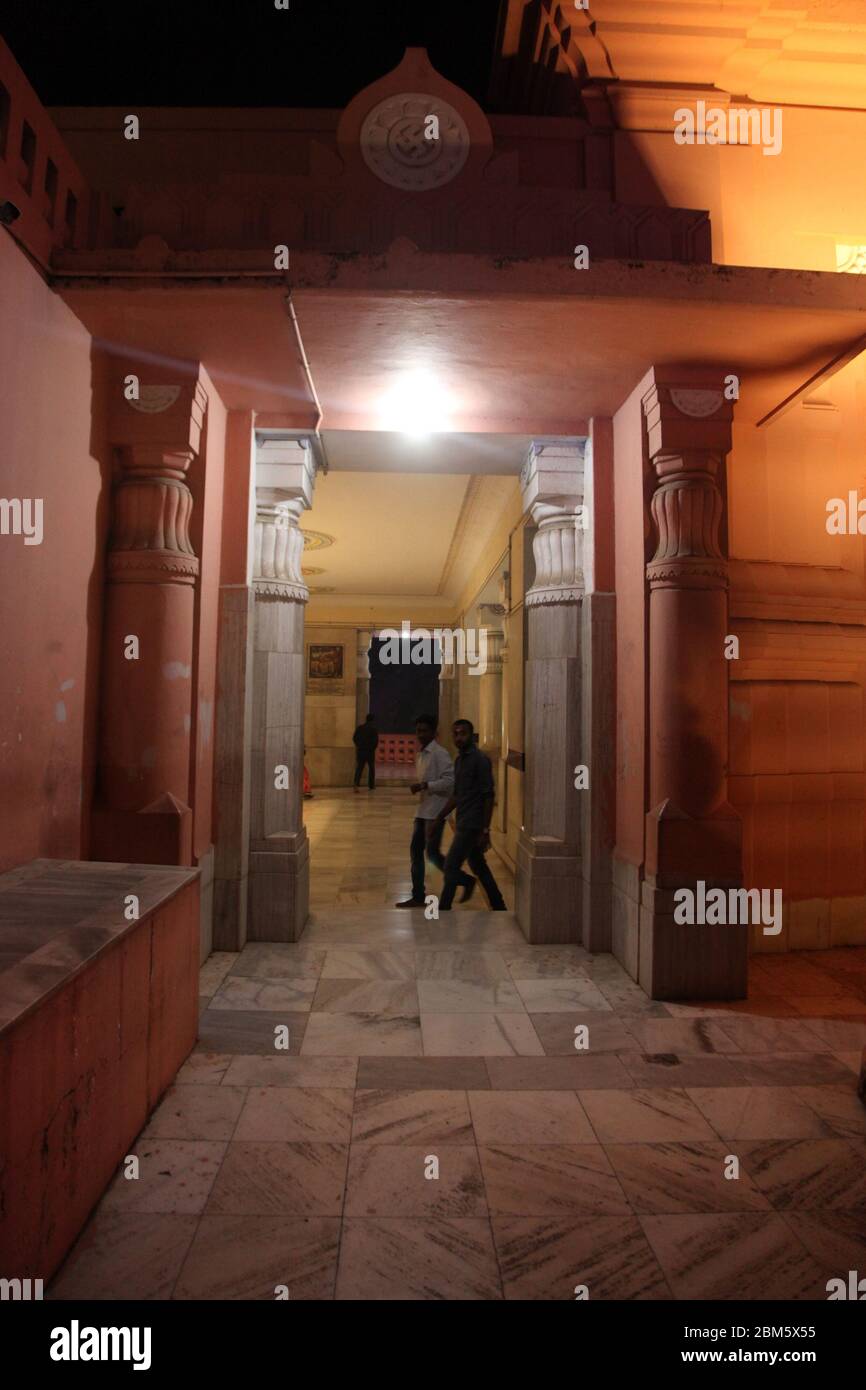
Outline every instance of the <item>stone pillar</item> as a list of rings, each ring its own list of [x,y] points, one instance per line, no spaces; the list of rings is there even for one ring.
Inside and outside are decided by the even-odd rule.
[[[507,829],[509,726],[508,664],[511,617],[510,588],[510,572],[505,570],[499,580],[499,592],[502,614],[503,638],[499,653],[502,670],[501,675],[501,720],[499,744],[498,792],[493,821],[494,827],[504,835]]]
[[[742,873],[740,817],[727,801],[728,727],[728,670],[723,648],[728,625],[728,570],[722,526],[724,457],[730,448],[733,407],[720,390],[677,388],[656,383],[643,398],[653,485],[651,512],[658,543],[646,570],[649,589],[649,805],[639,947],[639,981],[652,998],[735,998],[746,996],[748,926],[683,925],[673,922],[674,891],[704,881],[708,887],[739,887]]]
[[[524,824],[518,844],[517,915],[529,942],[557,943],[581,941],[580,837],[581,795],[574,787],[574,768],[580,761],[581,681],[581,606],[584,590],[582,563],[584,524],[583,502],[584,466],[582,446],[570,443],[533,444],[521,477],[524,503],[538,529],[533,539],[536,578],[526,595],[528,643],[526,677],[526,758]]]
[[[303,537],[298,524],[302,512],[311,505],[315,467],[309,446],[298,440],[265,440],[257,449],[253,587],[255,600],[248,932],[249,940],[294,941],[301,935],[309,912],[309,848],[302,815],[304,708],[304,608],[309,596],[301,571]]]
[[[255,502],[254,419],[251,412],[229,412],[226,439],[217,674],[217,694],[214,751],[214,818],[216,829],[214,864],[214,950],[239,952],[246,943],[250,838],[249,827],[251,772],[253,646],[255,623],[255,596],[252,584],[252,539]]]
[[[368,630],[359,630],[357,636],[356,710],[356,726],[364,722],[370,710],[370,651],[373,633]]]
[[[198,452],[207,399],[197,377],[180,385],[149,385],[138,363],[116,364],[108,426],[119,464],[112,502],[103,633],[98,786],[92,821],[91,857],[98,860],[189,865],[192,861],[192,813],[189,805],[195,581],[200,568],[188,535],[193,498],[185,479],[191,462]],[[123,385],[133,375],[138,378],[138,398],[129,401]]]
[[[492,825],[497,829],[503,829],[501,812],[502,808],[504,780],[501,767],[502,747],[502,709],[504,626],[504,608],[501,604],[481,603],[478,609],[480,626],[486,631],[486,671],[478,678],[479,692],[478,734],[479,746],[490,759],[496,785],[496,800]]]
[[[456,668],[454,662],[447,664],[440,665],[439,682],[438,716],[439,728],[438,741],[452,754],[456,753],[452,737],[452,723],[457,716],[455,711],[456,688]]]

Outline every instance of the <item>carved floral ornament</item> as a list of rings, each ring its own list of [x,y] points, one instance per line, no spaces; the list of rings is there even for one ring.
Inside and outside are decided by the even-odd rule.
[[[360,133],[360,148],[366,164],[377,177],[391,186],[409,191],[426,191],[446,185],[459,174],[468,158],[471,142],[468,127],[459,112],[442,98],[421,93],[405,93],[388,97],[374,106],[363,122]]]
[[[723,403],[724,397],[722,390],[708,390],[671,388],[670,393],[671,402],[680,413],[689,417],[701,419],[708,418],[715,414]]]

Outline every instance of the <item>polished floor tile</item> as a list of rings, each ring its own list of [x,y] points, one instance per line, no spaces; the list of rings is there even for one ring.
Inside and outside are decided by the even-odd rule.
[[[421,1014],[500,1013],[504,1012],[525,1014],[525,1007],[517,988],[511,980],[503,979],[488,983],[472,983],[457,979],[444,980],[423,978],[418,980],[418,996]]]
[[[634,1210],[641,1214],[688,1213],[768,1210],[771,1203],[741,1166],[738,1177],[728,1176],[732,1171],[728,1146],[716,1141],[693,1141],[689,1142],[652,1144],[605,1144],[605,1151]]]
[[[424,1056],[500,1056],[511,1055],[530,1056],[543,1054],[542,1046],[528,1016],[520,1013],[428,1013],[421,1016]]]
[[[469,1092],[468,1100],[478,1145],[503,1144],[552,1145],[595,1143],[595,1133],[576,1095],[567,1091],[491,1091]]]
[[[671,1141],[712,1140],[718,1137],[685,1090],[655,1088],[629,1091],[597,1090],[579,1091],[579,1097],[601,1143],[645,1143]]]
[[[484,1057],[360,1057],[358,1064],[357,1085],[359,1089],[372,1090],[396,1089],[401,1090],[470,1090],[487,1089],[491,1085]]]
[[[167,1214],[143,1214],[110,1210],[104,1202],[88,1224],[46,1292],[46,1299],[73,1300],[169,1300],[179,1272],[196,1230],[199,1218],[195,1215]]]
[[[346,947],[333,947],[326,950],[322,979],[386,981],[412,981],[416,975],[414,949],[370,949]]]
[[[231,975],[226,978],[210,1001],[210,1010],[262,1010],[276,1012],[308,1011],[311,1007],[317,984],[316,979],[300,978],[272,981],[237,975]]]
[[[345,1212],[347,1216],[483,1217],[487,1215],[487,1202],[477,1148],[473,1145],[440,1144],[438,1153],[433,1153],[431,1145],[353,1144],[350,1153]]]
[[[688,1095],[719,1136],[726,1140],[824,1137],[829,1131],[812,1108],[799,1099],[794,1088],[750,1087],[705,1088],[697,1087],[689,1088]]]
[[[437,1219],[349,1217],[344,1221],[336,1295],[339,1300],[408,1300],[488,1301],[502,1298],[500,1274],[488,1218],[441,1217]]]
[[[419,1015],[418,991],[415,981],[385,981],[377,980],[324,978],[319,981],[312,1005],[314,1012],[366,1014],[376,1015],[381,1019],[388,1019]]]
[[[566,1013],[570,1014],[577,1011],[596,1012],[612,1011],[611,1006],[597,985],[590,980],[577,977],[557,980],[548,978],[517,980],[516,987],[527,1011],[534,1014]]]
[[[626,1022],[612,1011],[600,1012],[581,1012],[532,1013],[531,1018],[546,1055],[551,1057],[596,1056],[601,1054],[632,1051],[638,1046]]]
[[[640,1217],[645,1233],[677,1299],[710,1300],[792,1300],[825,1298],[820,1268],[777,1213],[738,1213],[734,1214],[653,1215]]]
[[[210,1007],[200,1018],[198,1047],[200,1051],[230,1053],[236,1055],[271,1055],[277,1052],[296,1054],[300,1052],[309,1014],[295,1011],[282,1011],[227,1009],[214,1009]]]
[[[209,1196],[206,1209],[208,1214],[265,1216],[271,1214],[299,1216],[340,1216],[344,1199],[347,1145],[319,1142],[284,1143],[235,1141],[230,1147]]]
[[[743,1167],[775,1208],[840,1209],[866,1211],[866,1156],[843,1139],[778,1139],[770,1141],[739,1144],[738,1149]]]
[[[341,1223],[337,1217],[230,1216],[206,1214],[202,1217],[176,1286],[174,1298],[190,1300],[275,1300],[277,1288],[285,1287],[290,1301],[333,1299]]]
[[[421,1020],[416,1016],[382,1017],[375,1013],[314,1012],[310,1015],[309,1024],[301,1051],[304,1056],[321,1055],[383,1055],[422,1056]]]
[[[352,1129],[352,1143],[399,1144],[472,1144],[474,1140],[472,1120],[465,1092],[452,1090],[360,1090],[356,1093]]]
[[[491,1215],[526,1215],[524,1216],[623,1214],[631,1211],[628,1202],[609,1160],[600,1145],[594,1144],[502,1144],[480,1145],[479,1150]]]
[[[247,1093],[243,1088],[218,1084],[208,1085],[179,1085],[171,1088],[160,1103],[142,1133],[141,1139],[230,1140],[233,1136]]]
[[[635,1215],[582,1215],[578,1218],[494,1216],[491,1223],[507,1300],[568,1300],[583,1296],[591,1300],[665,1300],[671,1297],[666,1279]]]
[[[249,1091],[234,1134],[236,1140],[259,1141],[348,1143],[350,1138],[354,1097],[352,1089],[338,1089],[270,1086]]]
[[[358,1069],[358,1059],[353,1057],[297,1057],[283,1056],[243,1056],[233,1058],[224,1078],[224,1084],[254,1087],[278,1086],[333,1089],[354,1088]]]
[[[593,1055],[582,1054],[569,1057],[487,1057],[486,1062],[491,1088],[498,1090],[566,1090],[628,1088],[633,1085],[630,1076],[616,1055],[600,1053]]]
[[[145,1140],[141,1138],[131,1146],[130,1154],[139,1160],[139,1176],[127,1178],[120,1172],[103,1197],[100,1210],[143,1213],[173,1213],[182,1215],[197,1214],[203,1210],[229,1145],[225,1142],[176,1140]]]

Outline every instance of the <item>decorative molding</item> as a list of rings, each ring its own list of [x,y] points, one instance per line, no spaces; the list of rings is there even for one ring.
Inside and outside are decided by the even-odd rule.
[[[723,391],[714,390],[679,389],[671,388],[670,397],[673,404],[679,412],[691,418],[702,419],[708,418],[716,414],[724,399]]]
[[[193,555],[181,555],[173,551],[144,550],[140,551],[110,551],[107,558],[107,574],[114,582],[165,582],[166,575],[179,582],[193,583],[199,572],[199,559]]]
[[[460,173],[469,155],[471,143],[468,127],[460,114],[450,103],[434,95],[413,92],[389,96],[373,107],[362,124],[359,143],[365,163],[376,176],[390,186],[407,191],[427,191],[448,184]],[[425,133],[426,121],[432,115],[438,119],[439,139],[431,139]]]
[[[576,442],[533,442],[521,476],[523,503],[537,528],[532,540],[536,578],[524,597],[527,607],[580,602],[586,590],[583,569],[584,523],[584,448]]]
[[[722,463],[721,456],[706,451],[696,451],[684,456],[660,454],[653,461],[658,483],[651,500],[651,512],[658,536],[656,551],[645,571],[651,588],[725,588],[728,582],[728,568],[718,540],[722,513],[722,499],[717,479]]]
[[[335,537],[323,533],[305,528],[302,530],[304,549],[312,551],[329,547],[335,543]],[[311,573],[323,573],[323,570],[313,570],[311,569],[304,572]]]
[[[127,402],[134,410],[146,414],[153,414],[162,413],[172,407],[179,398],[181,389],[179,385],[141,385],[138,400],[131,399]]]

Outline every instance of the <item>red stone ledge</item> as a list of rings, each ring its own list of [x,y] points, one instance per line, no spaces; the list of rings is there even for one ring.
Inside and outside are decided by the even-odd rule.
[[[196,1041],[199,937],[199,871],[159,866],[84,863],[41,859],[0,877],[0,1277],[50,1278],[73,1243],[131,1145]],[[124,902],[131,893],[139,898],[139,919],[127,921]]]

